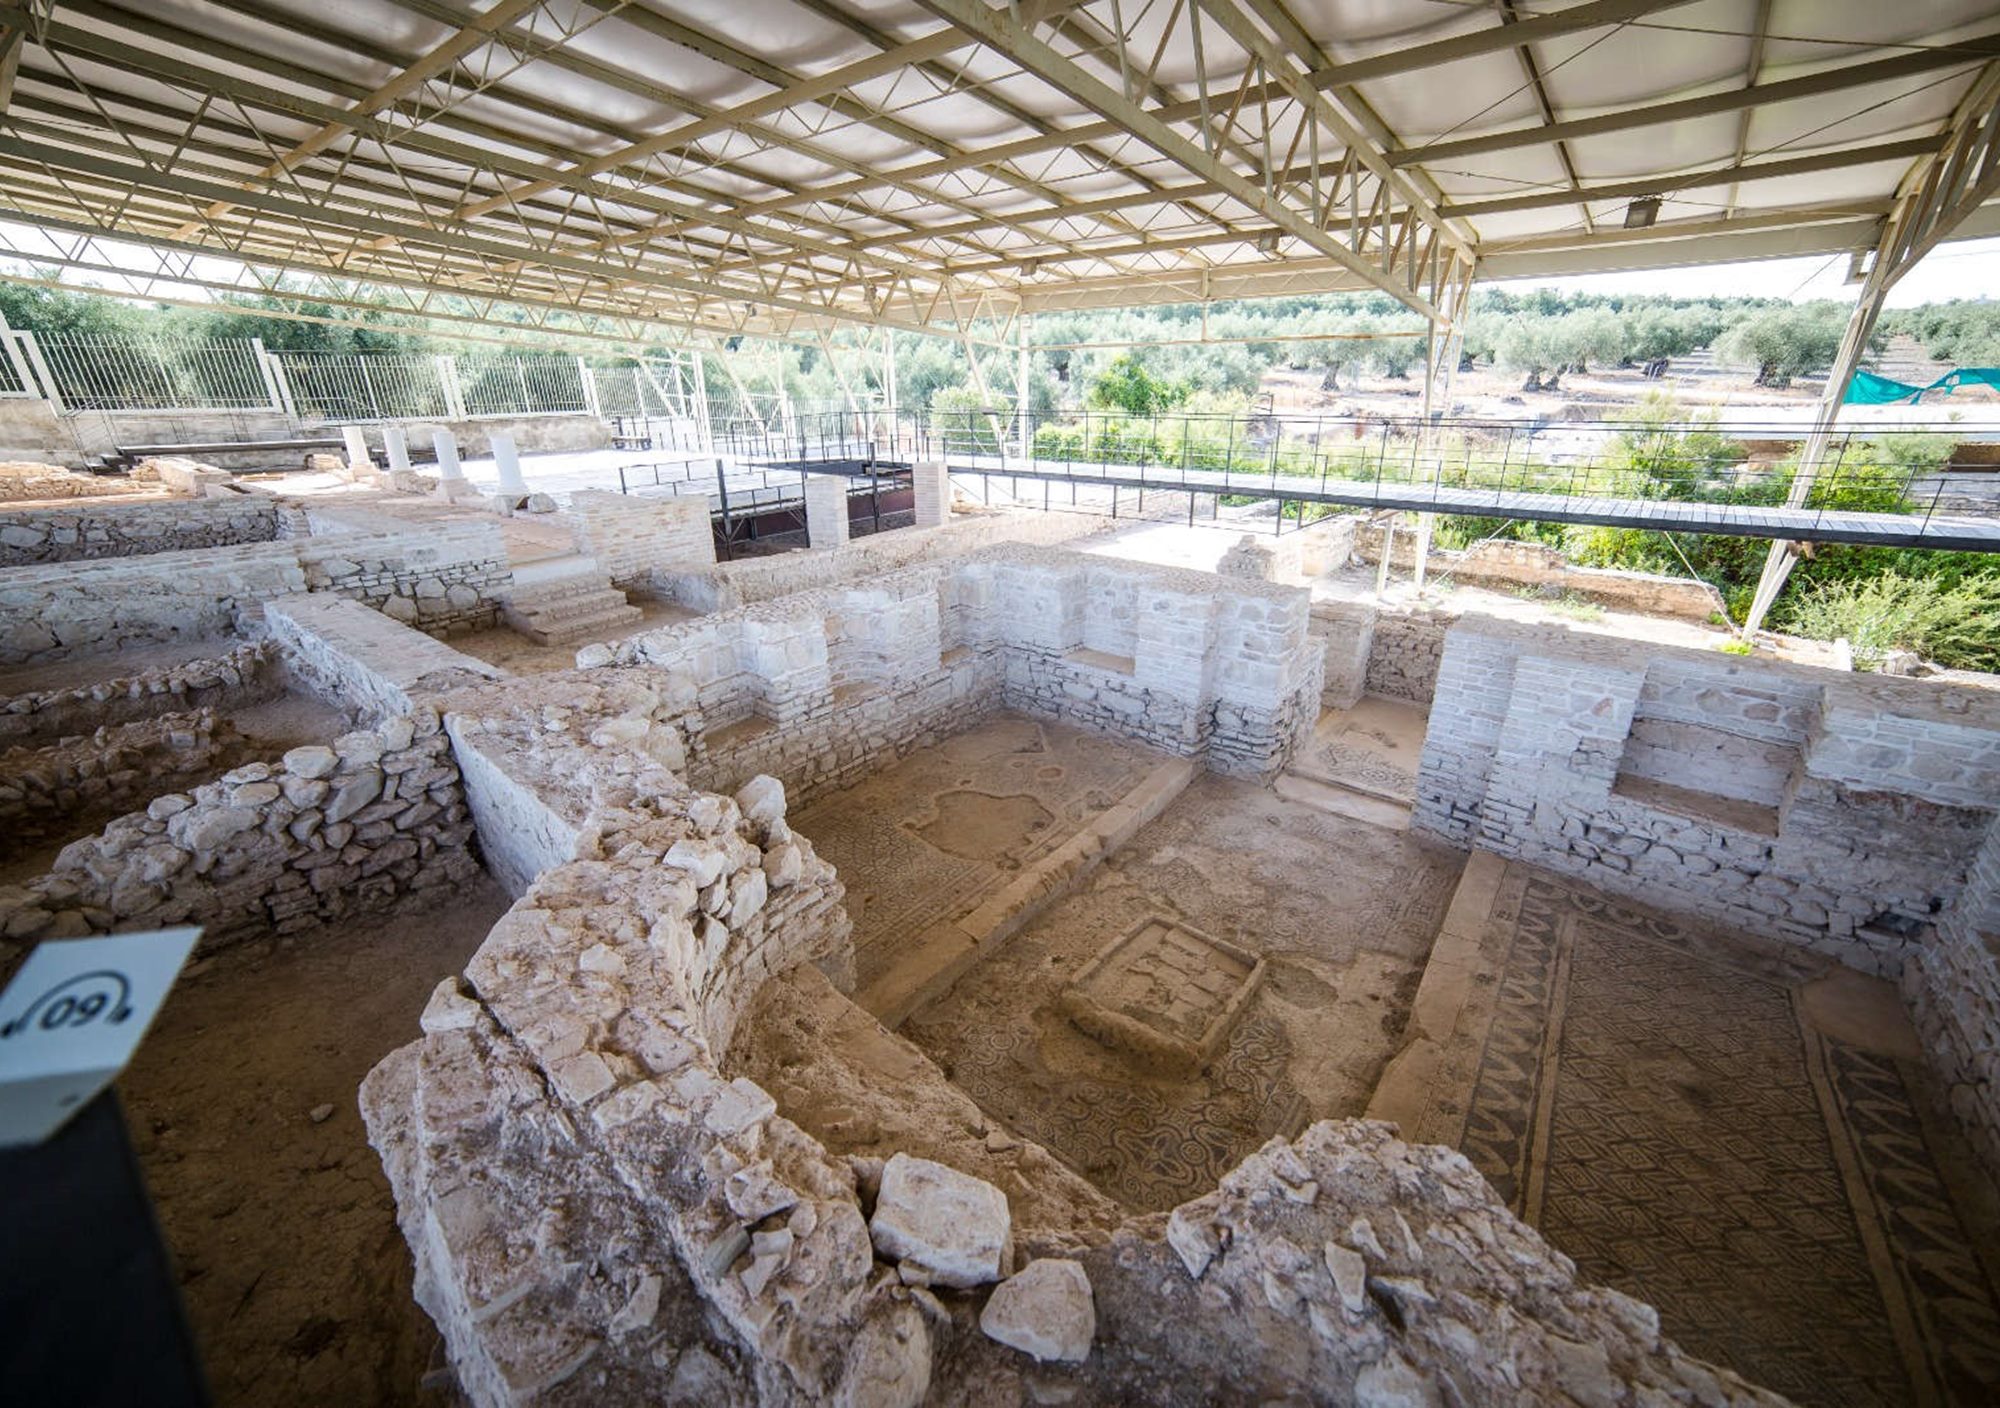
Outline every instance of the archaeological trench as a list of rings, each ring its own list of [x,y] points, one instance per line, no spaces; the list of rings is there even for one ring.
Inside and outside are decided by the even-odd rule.
[[[54,471],[12,470],[0,498],[0,913],[8,969],[42,939],[200,923],[197,957],[121,1089],[218,1399],[231,1402],[554,1404],[1915,1404],[1992,1402],[2000,1386],[1994,1183],[2000,1159],[2000,693],[1974,682],[1858,674],[1587,629],[1330,595],[1317,576],[1361,551],[1353,518],[1231,548],[1214,572],[1123,559],[1099,519],[954,507],[940,469],[918,468],[916,525],[835,546],[717,564],[703,503],[577,493],[565,506],[441,503],[418,475],[370,476],[311,494],[168,461],[110,493]],[[1673,595],[1676,584],[1603,573],[1611,600]]]

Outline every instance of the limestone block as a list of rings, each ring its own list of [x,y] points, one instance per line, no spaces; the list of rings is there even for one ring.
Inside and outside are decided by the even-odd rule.
[[[934,1283],[963,1288],[998,1280],[1011,1256],[1011,1221],[1006,1196],[992,1184],[939,1163],[898,1152],[886,1163],[870,1232],[878,1254],[907,1263]]]
[[[980,1329],[990,1338],[1028,1354],[1040,1362],[1080,1362],[1087,1358],[1095,1335],[1095,1312],[1091,1286],[1083,1266],[1074,1260],[1045,1258],[1034,1260],[994,1290],[980,1314]]]

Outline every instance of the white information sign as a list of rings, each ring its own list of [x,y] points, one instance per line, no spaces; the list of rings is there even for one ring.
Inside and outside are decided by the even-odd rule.
[[[26,960],[0,997],[0,1146],[37,1144],[48,1137],[118,1075],[135,1050],[201,932],[193,927],[44,942]]]

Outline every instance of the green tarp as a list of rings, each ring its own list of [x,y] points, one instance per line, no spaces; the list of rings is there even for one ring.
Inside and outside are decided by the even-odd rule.
[[[1876,405],[1916,400],[1928,391],[1941,390],[1948,393],[1962,385],[1982,385],[2000,387],[2000,368],[1962,368],[1946,374],[1928,385],[1920,386],[1901,382],[1865,371],[1856,371],[1844,400],[1846,404]]]

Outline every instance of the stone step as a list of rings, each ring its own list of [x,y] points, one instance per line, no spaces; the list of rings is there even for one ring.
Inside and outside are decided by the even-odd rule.
[[[567,620],[596,615],[628,608],[629,604],[623,593],[607,588],[585,595],[527,602],[511,601],[504,605],[520,615],[547,620]]]
[[[534,584],[528,592],[512,592],[503,600],[502,616],[509,626],[540,645],[562,645],[600,640],[639,621],[643,613],[599,575],[594,580],[589,577],[567,577]]]
[[[556,620],[542,619],[516,614],[505,614],[508,625],[537,644],[553,646],[588,643],[605,639],[639,620],[644,613],[628,604],[585,617]]]
[[[523,583],[518,580],[505,593],[505,599],[518,606],[557,602],[595,595],[614,590],[603,572],[587,573]]]

